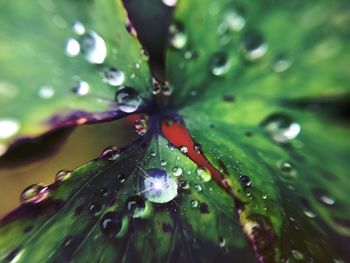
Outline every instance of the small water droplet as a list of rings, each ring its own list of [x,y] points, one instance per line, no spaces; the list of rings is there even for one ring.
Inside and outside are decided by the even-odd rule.
[[[197,144],[194,144],[194,150],[199,154],[203,153],[202,152],[202,148],[201,145]]]
[[[50,99],[54,96],[55,92],[54,88],[50,86],[45,86],[47,85],[40,87],[38,91],[38,96],[43,99]]]
[[[309,210],[305,210],[303,211],[306,216],[310,218],[315,218],[316,217],[315,213]]]
[[[166,80],[163,84],[162,86],[161,84],[161,91],[164,96],[170,96],[172,93],[173,92],[173,88],[171,87],[167,81]]]
[[[293,166],[290,162],[289,162],[284,161],[280,163],[280,169],[284,177],[286,177],[288,179],[292,179],[296,177],[296,171]]]
[[[213,75],[217,76],[221,76],[225,74],[229,71],[231,64],[230,60],[225,53],[221,52],[218,52],[213,55],[211,59],[211,71]]]
[[[225,247],[226,243],[225,237],[224,239],[221,235],[218,240],[219,245],[221,248]]]
[[[162,166],[164,166],[168,163],[164,160],[160,160],[161,167]]]
[[[267,132],[269,133],[273,140],[274,140],[279,143],[287,143],[296,138],[299,134],[301,130],[301,126],[293,120],[290,116],[284,114],[276,113],[278,114],[273,114],[268,117],[265,121],[263,121],[262,125]]]
[[[22,204],[33,203],[39,203],[46,199],[48,197],[49,191],[48,187],[40,184],[32,184],[24,189],[21,194],[20,197],[20,201]]]
[[[109,160],[117,160],[115,159],[119,158],[120,154],[117,146],[110,146],[106,148],[105,148],[100,155],[100,158],[103,158]]]
[[[68,170],[62,170],[58,172],[57,172],[55,176],[55,181],[57,182],[61,182],[65,181],[71,177],[72,173],[72,171]]]
[[[134,122],[134,128],[136,132],[139,136],[143,136],[147,133],[148,129],[148,117],[145,115],[139,119]]]
[[[16,134],[19,130],[20,128],[20,124],[17,120],[9,118],[3,118],[5,119],[0,119],[0,139],[6,139],[11,137]]]
[[[266,200],[267,199],[267,195],[265,193],[263,196],[262,194],[262,199]]]
[[[299,261],[304,260],[304,257],[302,253],[296,250],[291,250],[292,255],[294,258],[295,259]]]
[[[85,81],[82,81],[82,80],[78,82],[72,90],[76,95],[80,96],[84,96],[88,94],[90,89],[90,88],[89,84]]]
[[[254,31],[248,31],[243,35],[242,42],[242,47],[243,53],[246,59],[252,61],[256,60],[264,56],[268,50],[268,46],[266,42],[264,41],[262,36],[258,33]]]
[[[185,180],[181,180],[179,183],[179,187],[183,189],[188,189],[189,187],[189,183]]]
[[[108,213],[104,214],[100,221],[100,227],[103,234],[109,236],[115,236],[121,231],[123,222],[122,221],[122,216],[120,213],[116,212],[106,212]]]
[[[172,178],[163,170],[154,168],[147,171],[147,175],[143,183],[143,191],[145,196],[149,201],[157,203],[166,203],[174,199],[177,195],[177,186],[176,181]]]
[[[282,54],[279,54],[276,58],[274,63],[273,66],[273,70],[278,73],[283,72],[289,69],[292,63],[291,60],[288,59],[286,55]]]
[[[211,175],[209,170],[204,167],[197,167],[196,169],[196,173],[199,177],[201,181],[206,182],[210,181],[211,179]]]
[[[116,94],[115,99],[118,104],[118,108],[122,111],[127,113],[131,113],[136,111],[140,105],[141,103],[141,99],[139,96],[138,92],[134,89],[130,87],[125,87],[119,90],[118,90]]]
[[[322,189],[316,188],[317,189],[313,189],[312,192],[317,200],[324,205],[329,206],[330,206],[334,205],[336,200],[335,199],[334,197],[330,196],[328,192],[327,191]]]
[[[110,68],[104,72],[105,76],[105,81],[110,85],[115,86],[119,86],[123,84],[125,79],[125,75],[124,72],[121,71],[114,68]]]
[[[66,41],[65,48],[65,54],[70,57],[74,57],[78,55],[80,52],[80,46],[79,42],[75,39],[74,38],[70,38]]]
[[[187,40],[187,36],[185,32],[184,33],[184,28],[183,24],[179,23],[174,23],[176,24],[172,24],[169,28],[170,36],[170,44],[173,48],[178,49],[182,49],[186,46]]]
[[[197,192],[201,192],[202,190],[202,186],[197,184],[197,185],[194,186],[194,187]]]
[[[129,198],[128,198],[126,202],[126,208],[130,216],[134,218],[139,218],[143,216],[145,212],[146,208],[145,200],[140,196],[133,196]]]
[[[234,32],[238,32],[242,30],[246,24],[246,20],[241,9],[242,8],[228,7],[224,15],[224,23],[227,25],[228,29]]]
[[[180,146],[180,150],[183,154],[187,154],[188,152],[188,148],[185,146]]]
[[[249,177],[245,175],[241,175],[239,178],[241,185],[245,188],[251,187],[252,185],[252,183]]]
[[[190,203],[191,207],[195,208],[198,207],[198,203],[199,204],[197,200],[192,200]]]
[[[83,36],[81,42],[81,48],[84,54],[86,60],[90,63],[95,64],[99,64],[103,63],[107,55],[107,48],[105,42],[102,37],[99,36],[96,32],[92,31],[90,31]]]
[[[183,169],[180,167],[177,166],[173,168],[172,171],[175,177],[176,176],[181,176],[183,172]]]
[[[78,35],[82,35],[86,32],[85,27],[81,22],[76,20],[76,21],[73,22],[72,28],[75,34],[76,33]]]
[[[117,174],[117,179],[122,185],[126,180],[126,178],[124,174],[120,174],[118,176]]]
[[[100,204],[96,203],[92,203],[89,207],[89,212],[94,215],[98,215],[100,212],[102,208]]]

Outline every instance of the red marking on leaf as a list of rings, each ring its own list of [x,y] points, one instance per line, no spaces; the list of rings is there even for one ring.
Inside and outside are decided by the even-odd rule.
[[[222,175],[208,160],[202,152],[198,152],[194,149],[196,144],[193,140],[189,132],[186,127],[182,124],[178,122],[171,122],[163,121],[161,126],[162,132],[165,138],[172,144],[177,148],[181,148],[182,145],[188,148],[187,156],[199,166],[205,168],[210,172],[213,179],[231,195],[234,197],[232,190],[225,180]]]

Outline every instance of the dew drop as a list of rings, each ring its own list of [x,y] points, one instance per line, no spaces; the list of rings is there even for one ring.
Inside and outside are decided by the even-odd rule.
[[[5,261],[8,263],[14,263],[19,262],[19,261],[21,258],[23,254],[24,250],[23,250],[19,247],[14,249],[5,257]]]
[[[82,35],[86,32],[85,27],[80,21],[74,21],[72,27],[72,28],[75,34],[76,33],[78,35]]]
[[[79,42],[75,39],[74,38],[70,38],[66,41],[65,48],[65,54],[70,57],[74,57],[78,55],[80,52],[80,46]]]
[[[304,260],[304,257],[302,253],[296,250],[291,250],[292,255],[294,258],[295,259],[299,261]]]
[[[197,200],[193,200],[190,202],[190,206],[194,208],[198,207],[198,203],[199,204]]]
[[[71,177],[72,173],[70,170],[62,170],[58,172],[57,172],[55,176],[55,181],[57,182],[61,182],[65,181]]]
[[[183,154],[187,154],[188,152],[188,148],[185,146],[180,146],[180,150]]]
[[[267,132],[269,133],[273,140],[274,140],[279,143],[287,143],[296,138],[299,134],[301,130],[301,126],[293,120],[290,116],[283,114],[278,113],[276,114],[270,115],[267,119],[263,121],[262,125]]]
[[[117,179],[121,185],[122,184],[126,181],[126,178],[124,174],[120,174],[118,176],[117,174]]]
[[[144,195],[149,201],[157,203],[166,203],[174,199],[177,195],[177,186],[176,181],[167,174],[164,170],[154,168],[147,171],[147,175],[143,182],[143,189]]]
[[[72,90],[76,95],[80,96],[84,96],[88,94],[90,89],[90,88],[89,84],[85,81],[81,81],[83,80],[79,81],[76,85]]]
[[[211,71],[213,75],[217,76],[221,76],[225,74],[229,71],[231,64],[231,63],[226,54],[221,52],[218,52],[213,55],[211,59]]]
[[[9,118],[3,118],[5,119],[0,119],[0,139],[6,139],[11,137],[16,134],[19,130],[20,128],[20,124],[17,120]]]
[[[313,189],[312,192],[316,199],[317,200],[322,204],[327,206],[331,206],[335,204],[335,198],[329,195],[329,193],[325,190],[317,188],[318,189]]]
[[[162,166],[164,166],[168,163],[164,160],[160,160],[160,165]]]
[[[287,57],[286,55],[282,54],[281,54],[277,56],[273,65],[273,70],[278,73],[283,72],[289,69],[292,63]]]
[[[145,212],[146,208],[146,205],[144,199],[140,196],[133,196],[129,198],[128,198],[126,202],[126,208],[130,216],[134,218],[139,218],[143,216]]]
[[[119,90],[118,90],[116,94],[115,99],[118,105],[119,110],[120,110],[126,113],[131,113],[136,111],[140,105],[141,103],[141,99],[139,96],[138,92],[134,89],[130,87],[125,87]]]
[[[246,24],[246,20],[244,16],[243,17],[243,12],[239,9],[238,8],[230,7],[230,9],[229,7],[224,15],[224,20],[225,24],[227,24],[228,29],[235,32],[238,32],[242,30]]]
[[[194,144],[194,150],[199,154],[203,153],[202,152],[202,148],[201,145],[197,144]]]
[[[100,204],[96,203],[92,203],[89,207],[89,212],[94,215],[98,215],[100,212],[102,208]]]
[[[226,243],[226,242],[225,238],[224,238],[220,236],[218,240],[219,245],[221,248],[225,247]]]
[[[177,166],[173,168],[172,171],[174,176],[181,176],[183,172],[183,169],[180,167]]]
[[[115,86],[119,86],[123,84],[125,79],[125,75],[124,72],[121,71],[114,68],[110,68],[104,72],[105,76],[105,81],[110,85]]]
[[[55,92],[54,88],[50,86],[43,86],[39,88],[38,92],[38,96],[43,99],[50,99],[54,96]]]
[[[106,148],[105,148],[100,155],[100,159],[101,158],[109,160],[115,160],[120,157],[120,153],[117,146],[110,146]]]
[[[289,162],[284,161],[280,163],[280,169],[282,173],[283,176],[288,179],[292,179],[296,177],[296,171],[293,166],[290,162]]]
[[[209,170],[204,167],[197,167],[196,169],[196,173],[199,177],[200,180],[204,182],[207,182],[211,180],[211,175],[209,171]]]
[[[246,59],[252,61],[256,60],[264,56],[268,50],[268,45],[264,41],[261,35],[258,33],[254,31],[248,31],[243,35],[242,42],[242,47],[243,53]]]
[[[103,63],[107,55],[107,48],[105,42],[102,37],[99,36],[96,32],[92,31],[90,31],[83,36],[81,42],[81,48],[84,54],[86,60],[90,63],[95,64],[99,64]]]
[[[194,186],[194,187],[197,192],[201,192],[202,190],[202,186],[197,184],[197,185]]]
[[[106,212],[108,213],[104,214],[100,221],[100,227],[103,234],[107,236],[115,236],[121,231],[122,227],[122,216],[120,213],[116,212]]]
[[[24,189],[21,194],[20,197],[20,201],[22,204],[35,203],[39,203],[46,199],[48,197],[49,191],[48,187],[40,184],[32,184]]]
[[[303,212],[307,217],[312,218],[312,219],[316,217],[315,213],[309,210],[304,210]]]
[[[172,24],[169,28],[170,36],[170,44],[173,48],[178,49],[183,49],[185,46],[187,42],[187,36],[185,32],[184,33],[184,28],[183,24],[179,23],[174,23],[176,24]]]
[[[179,183],[179,187],[186,190],[187,189],[189,189],[189,183],[185,180],[181,180]]]
[[[251,187],[252,185],[252,183],[249,177],[245,175],[241,175],[239,178],[241,185],[245,188]]]
[[[162,1],[166,6],[173,7],[177,4],[177,0],[162,0]]]
[[[143,136],[147,133],[148,129],[148,117],[146,116],[144,116],[134,122],[134,128],[136,132],[139,136]]]

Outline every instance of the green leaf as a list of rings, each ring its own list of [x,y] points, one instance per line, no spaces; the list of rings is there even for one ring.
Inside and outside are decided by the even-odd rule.
[[[148,58],[144,54],[139,42],[127,31],[127,16],[120,1],[75,1],[65,0],[57,3],[50,1],[36,1],[29,4],[1,1],[0,22],[1,26],[0,39],[0,46],[1,50],[0,59],[2,66],[0,76],[0,128],[2,132],[0,136],[1,149],[18,138],[37,136],[54,128],[113,118],[115,117],[116,106],[114,100],[116,89],[122,84],[133,88],[138,91],[141,97],[149,97],[145,89],[150,87],[151,77],[147,62]],[[112,81],[107,81],[106,73],[112,68],[119,72]],[[76,89],[80,86],[80,96],[74,95],[71,89]]]
[[[348,46],[349,32],[345,22],[350,20],[349,14],[344,11],[349,5],[344,1],[318,1],[317,3],[296,1],[291,2],[279,1],[249,2],[209,1],[180,1],[176,9],[173,25],[170,29],[170,47],[167,53],[168,80],[174,89],[173,103],[178,106],[191,135],[202,146],[202,150],[212,164],[220,168],[236,197],[246,205],[239,213],[241,225],[260,262],[292,262],[300,260],[307,262],[327,262],[349,259],[343,243],[349,244],[349,224],[350,211],[344,208],[350,205],[346,195],[350,182],[346,176],[349,156],[348,127],[344,122],[349,117],[343,105],[349,105],[348,97],[341,98],[349,93],[349,69],[346,65],[349,60]],[[264,224],[251,221],[248,216],[257,215],[264,217],[273,229],[274,236],[256,234]],[[245,175],[249,177],[249,185],[242,192],[238,184],[247,185]],[[254,235],[254,223],[257,227]]]
[[[253,260],[253,255],[247,247],[234,211],[234,203],[216,182],[210,179],[210,174],[199,176],[197,165],[161,137],[154,137],[150,139],[139,140],[127,148],[115,151],[110,151],[103,156],[71,172],[66,180],[56,182],[47,188],[48,195],[42,200],[35,198],[20,207],[1,220],[0,254],[2,261],[8,262],[16,258],[16,262],[25,262],[29,259],[38,262],[60,262],[64,261],[85,262],[87,258],[92,262],[110,262],[116,260],[134,262],[156,262],[203,261],[240,259]],[[113,214],[112,221],[106,220]]]

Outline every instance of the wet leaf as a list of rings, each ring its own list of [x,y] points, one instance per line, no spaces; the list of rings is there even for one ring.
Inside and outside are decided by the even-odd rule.
[[[147,97],[146,87],[150,87],[151,79],[146,57],[139,43],[128,31],[130,24],[120,1],[72,1],[66,0],[59,3],[48,1],[36,1],[27,5],[22,3],[6,2],[1,2],[0,21],[1,26],[0,41],[1,52],[0,59],[2,66],[0,77],[0,133],[1,153],[5,150],[6,145],[19,138],[36,136],[51,129],[67,126],[115,118],[123,114],[114,99],[116,91],[124,85],[134,89],[138,92],[140,97]]]

